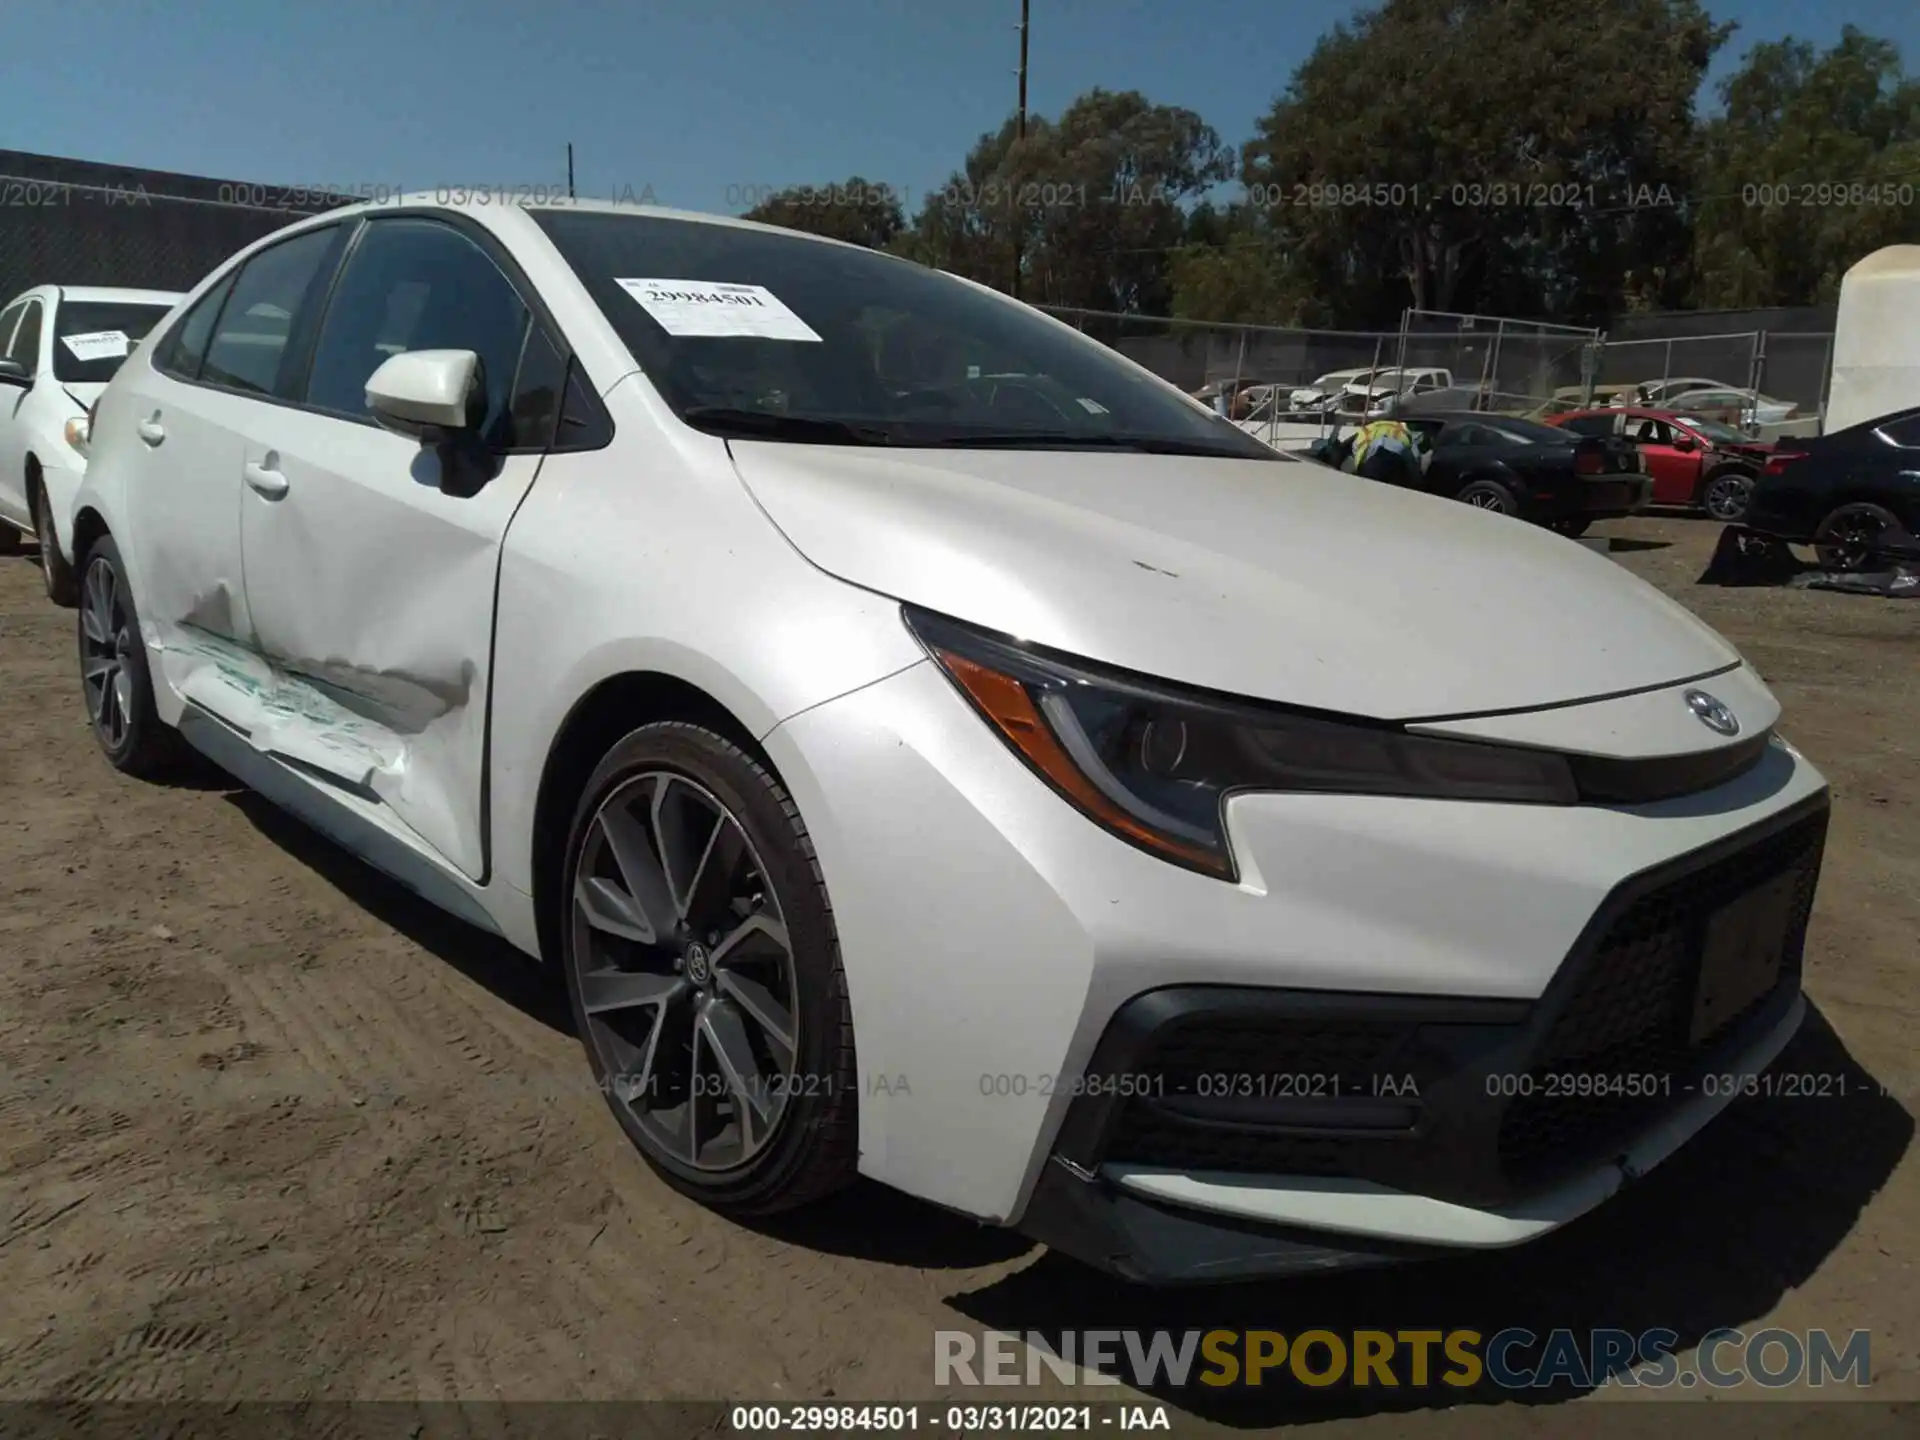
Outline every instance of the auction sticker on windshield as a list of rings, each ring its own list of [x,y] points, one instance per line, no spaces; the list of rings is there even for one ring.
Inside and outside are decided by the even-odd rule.
[[[817,342],[822,338],[764,286],[687,280],[617,278],[617,283],[627,290],[659,325],[672,336],[712,338],[725,337]]]
[[[131,343],[129,338],[123,331],[110,330],[63,336],[62,341],[78,360],[85,361],[113,358],[124,358],[128,355]]]

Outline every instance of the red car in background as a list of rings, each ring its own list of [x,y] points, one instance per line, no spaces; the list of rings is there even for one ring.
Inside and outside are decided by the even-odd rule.
[[[1754,485],[1774,447],[1769,443],[1755,442],[1723,422],[1663,410],[1625,407],[1573,411],[1546,419],[1545,423],[1590,436],[1618,436],[1638,446],[1644,470],[1653,478],[1652,505],[1702,509],[1717,520],[1734,523],[1744,518]]]

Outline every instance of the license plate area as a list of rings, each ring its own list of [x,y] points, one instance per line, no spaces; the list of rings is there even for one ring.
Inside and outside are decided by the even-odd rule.
[[[1785,958],[1789,927],[1802,875],[1796,868],[1747,893],[1713,913],[1706,923],[1698,982],[1693,1004],[1689,1040],[1694,1045],[1710,1038],[1747,1007],[1773,989],[1779,979]]]

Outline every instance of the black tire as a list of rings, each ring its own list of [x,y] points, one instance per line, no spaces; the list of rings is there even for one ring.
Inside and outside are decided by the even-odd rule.
[[[1823,518],[1815,530],[1814,545],[1822,568],[1831,571],[1861,571],[1871,562],[1875,543],[1884,537],[1898,537],[1906,533],[1898,517],[1882,506],[1866,502],[1850,502],[1837,507]]]
[[[31,485],[34,524],[39,543],[43,584],[49,599],[57,605],[71,608],[77,599],[77,581],[72,568],[61,553],[44,487],[36,478]]]
[[[124,565],[111,536],[102,536],[81,559],[83,591],[76,628],[87,714],[96,740],[110,764],[122,772],[140,778],[158,778],[176,769],[186,750],[177,732],[160,721],[155,709],[150,676],[133,597],[125,581]],[[89,671],[104,660],[110,669],[90,675]]]
[[[1481,479],[1469,482],[1456,493],[1456,499],[1473,507],[1518,518],[1521,512],[1519,500],[1507,485],[1497,480]]]
[[[1703,478],[1698,499],[1699,506],[1712,518],[1724,523],[1737,524],[1743,521],[1750,503],[1755,477],[1752,471],[1741,467],[1724,467]]]
[[[623,1129],[650,1166],[674,1189],[722,1213],[742,1218],[788,1211],[838,1190],[855,1179],[857,1156],[857,1077],[852,1019],[829,898],[808,832],[790,795],[762,762],[713,729],[678,721],[642,725],[613,746],[588,780],[570,826],[556,918],[560,960],[576,1026],[599,1086]],[[664,943],[607,931],[586,918],[581,879],[626,902],[628,920],[646,909],[632,899],[643,889],[626,878],[637,823],[644,857],[655,862],[676,930]],[[669,802],[703,814],[717,806],[716,836],[732,817],[745,851],[710,876],[707,863],[724,847],[712,840],[681,847],[703,857],[683,907],[674,893],[660,816]],[[702,1087],[700,1055],[719,1055],[701,1017],[731,1007],[735,1036],[754,1040],[755,1080],[777,1113],[751,1127],[717,1063],[714,1084]],[[785,958],[769,958],[774,942],[755,960],[759,1005],[751,1005],[722,978],[723,930],[746,931],[763,915],[784,926]],[[635,983],[675,989],[668,999],[635,999]],[[784,1080],[772,1033],[791,1037]],[[683,811],[676,829],[686,838],[701,833]],[[758,1021],[768,1011],[785,1014],[785,1031]],[[702,1094],[716,1097],[713,1110],[695,1122]],[[686,1140],[687,1131],[715,1133],[706,1145]],[[750,1128],[760,1128],[759,1149],[747,1153]],[[626,808],[644,799],[651,823]],[[739,1153],[737,1163],[726,1158],[727,1135]],[[627,849],[616,852],[622,815]],[[713,914],[723,915],[722,930],[709,929]],[[598,998],[591,1014],[586,998],[590,985]]]
[[[1570,538],[1580,537],[1588,531],[1592,523],[1591,517],[1582,516],[1561,518],[1552,522],[1550,527],[1557,533]]]

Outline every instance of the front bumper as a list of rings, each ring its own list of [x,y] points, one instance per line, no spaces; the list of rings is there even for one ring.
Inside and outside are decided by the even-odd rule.
[[[1355,1266],[1525,1242],[1580,1216],[1684,1144],[1785,1047],[1804,1015],[1800,967],[1827,824],[1827,800],[1819,795],[1727,840],[1624,882],[1610,897],[1536,1003],[1175,986],[1138,997],[1114,1016],[1087,1069],[1097,1080],[1073,1101],[1021,1224],[1025,1233],[1088,1263],[1138,1281],[1174,1283]],[[1777,884],[1785,930],[1780,967],[1769,988],[1694,1029],[1706,920],[1724,904]]]
[[[1490,1214],[1564,1183],[1554,1165],[1506,1170],[1494,1115],[1473,1079],[1527,1058],[1570,980],[1559,978],[1628,883],[1824,809],[1825,780],[1788,746],[1772,746],[1752,769],[1699,795],[1641,805],[1555,807],[1322,795],[1243,795],[1230,802],[1227,819],[1242,877],[1232,884],[1173,867],[1114,838],[1062,802],[991,733],[929,661],[789,719],[763,741],[807,822],[834,907],[858,1047],[860,1167],[869,1177],[981,1220],[1022,1226],[1076,1249],[1044,1216],[1066,1160],[1099,1179],[1079,1196],[1167,1207],[1169,1172],[1188,1187],[1174,1208],[1195,1224],[1232,1226],[1222,1195],[1288,1196],[1343,1183]],[[1424,1060],[1423,1120],[1413,1135],[1301,1174],[1303,1146],[1269,1160],[1220,1162],[1194,1150],[1156,1166],[1151,1149],[1113,1150],[1114,1130],[1086,1119],[1118,1084],[1112,1055],[1096,1053],[1143,995],[1189,988],[1430,1008],[1464,1016]],[[1616,709],[1600,705],[1550,711],[1558,743],[1616,731]],[[1763,688],[1719,686],[1750,733],[1770,726],[1778,710]],[[1251,1203],[1268,1231],[1285,1216],[1262,1198]],[[1280,1064],[1281,1071],[1325,1070],[1318,1061]]]

